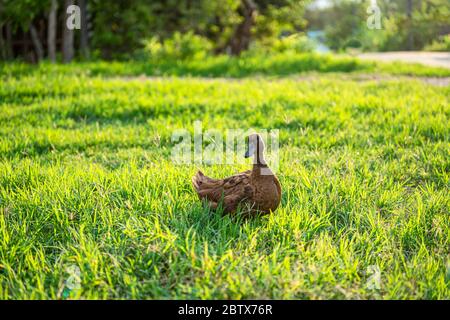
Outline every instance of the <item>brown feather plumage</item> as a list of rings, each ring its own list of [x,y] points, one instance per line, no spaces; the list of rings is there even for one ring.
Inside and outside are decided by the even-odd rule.
[[[239,208],[243,212],[251,215],[257,213],[267,214],[276,210],[281,200],[281,187],[277,178],[270,170],[265,163],[259,163],[253,164],[253,169],[234,175],[224,179],[214,179],[205,175],[200,171],[191,179],[195,190],[201,200],[206,201],[211,209],[216,209],[221,205],[224,213],[235,213]],[[269,174],[260,174],[263,168],[271,173]],[[260,155],[257,159],[259,159],[263,156]]]

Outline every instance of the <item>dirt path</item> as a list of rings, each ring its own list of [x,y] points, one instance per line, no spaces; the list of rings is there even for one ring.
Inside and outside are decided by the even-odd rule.
[[[367,53],[359,54],[358,57],[362,59],[374,60],[379,61],[399,61],[411,63],[420,63],[425,65],[442,67],[450,69],[450,52],[423,52],[411,51],[409,52],[389,52],[371,53]]]

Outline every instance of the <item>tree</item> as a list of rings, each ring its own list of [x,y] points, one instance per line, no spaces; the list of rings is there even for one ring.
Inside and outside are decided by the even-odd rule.
[[[420,50],[442,35],[450,33],[450,2],[446,0],[403,0],[399,1],[385,0],[377,0],[376,4],[380,8],[382,29],[370,30],[367,26],[367,7],[371,2],[367,0],[333,0],[330,7],[314,13],[311,23],[314,28],[318,26],[325,29],[326,39],[327,44],[333,49],[339,50],[345,48],[349,42],[359,41],[365,50],[376,51],[409,50]]]
[[[41,40],[39,37],[38,31],[34,25],[34,19],[43,13],[48,5],[48,0],[39,1],[27,0],[7,1],[1,0],[0,5],[0,25],[5,24],[6,32],[6,39],[5,43],[6,47],[5,51],[8,58],[13,58],[12,48],[13,34],[19,29],[30,35],[34,50],[34,54],[30,52],[34,60],[40,61],[44,55],[44,51]]]
[[[56,45],[57,23],[57,14],[58,4],[57,0],[52,0],[50,10],[48,16],[48,22],[47,39],[48,57],[51,62],[55,62],[56,60]]]
[[[39,37],[38,32],[32,22],[30,22],[30,24],[29,28],[31,37],[36,53],[38,62],[42,60],[44,57],[44,51],[43,46]]]
[[[86,59],[90,58],[89,57],[89,43],[88,35],[89,37],[88,31],[89,33],[88,18],[88,1],[86,0],[78,0],[78,3],[80,7],[81,11],[81,19],[80,48],[80,52],[82,56]]]
[[[413,20],[412,16],[413,12],[413,0],[406,0],[407,4],[406,7],[407,7],[408,27],[408,35],[407,46],[408,50],[413,50],[414,45],[414,41],[413,26]]]
[[[256,40],[270,46],[274,40],[283,34],[296,32],[305,27],[305,21],[303,16],[306,0],[259,0],[257,1],[241,0],[241,4],[238,8],[238,12],[241,17],[241,22],[236,26],[235,31],[229,42],[231,54],[238,55],[243,51],[248,49],[252,41]]]
[[[257,8],[256,4],[251,0],[242,0],[241,5],[239,8],[239,12],[242,17],[242,23],[238,24],[233,35],[230,40],[229,45],[231,50],[231,54],[235,55],[239,55],[243,50],[247,50],[250,44],[251,38],[251,29],[255,23]]]
[[[6,56],[5,54],[6,59],[10,59],[13,57],[12,42],[12,27],[10,23],[6,23],[5,29],[6,33],[5,46],[6,46],[5,50]]]
[[[100,49],[102,57],[107,58],[127,56],[130,52],[143,47],[143,39],[156,36],[163,40],[173,36],[176,32],[183,33],[191,32],[206,37],[214,43],[214,53],[230,52],[236,55],[249,48],[251,42],[258,39],[280,36],[280,31],[288,30],[293,31],[298,27],[304,25],[303,10],[306,0],[135,0],[132,7],[127,0],[118,0],[110,2],[107,7],[102,0],[91,0],[89,8],[93,17],[93,33],[90,44],[94,48]]]
[[[64,6],[65,18],[64,20],[63,18],[63,41],[62,46],[63,62],[66,63],[70,62],[73,59],[74,55],[74,31],[70,28],[68,28],[67,23],[67,8],[72,5],[74,4],[74,0],[65,0]]]
[[[8,59],[8,55],[7,52],[8,48],[7,42],[3,35],[3,25],[5,24],[0,24],[0,57],[2,60],[6,60]]]

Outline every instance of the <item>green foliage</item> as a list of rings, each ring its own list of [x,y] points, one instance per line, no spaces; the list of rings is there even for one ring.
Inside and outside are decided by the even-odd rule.
[[[102,1],[95,1],[95,5],[92,9],[95,17],[94,21],[93,46],[99,50],[101,56],[105,58],[121,58],[127,53],[142,49],[143,43],[150,55],[155,56],[155,50],[161,50],[156,56],[166,55],[176,59],[183,59],[194,55],[194,51],[201,52],[210,52],[210,45],[217,51],[224,51],[238,24],[242,22],[242,18],[239,13],[240,0],[214,1],[206,0],[196,1],[182,0],[159,1],[139,0],[130,5],[128,1],[115,1],[105,9]],[[299,25],[303,23],[302,15],[303,1],[265,1],[258,4],[259,12],[257,22],[253,31],[254,38],[270,41],[278,36],[281,31],[293,30]],[[180,53],[174,51],[179,47],[187,51]],[[195,41],[191,46],[187,41]],[[157,42],[162,42],[162,46],[158,46]],[[199,37],[209,40],[207,42]]]
[[[365,19],[360,18],[365,15],[365,8],[361,1],[337,0],[333,2],[334,6],[327,15],[325,19],[328,22],[325,27],[325,33],[326,43],[330,48],[335,50],[346,49],[357,36],[359,29],[365,27]]]
[[[144,49],[151,60],[183,60],[190,59],[194,60],[203,59],[208,55],[210,55],[212,50],[213,45],[208,39],[194,34],[191,30],[190,32],[183,34],[175,32],[173,36],[162,41],[159,41],[158,37],[153,37],[147,40],[144,40]]]
[[[268,1],[256,1],[259,9],[256,18],[256,24],[253,28],[254,37],[260,42],[268,46],[275,40],[279,39],[281,35],[292,34],[297,32],[300,30],[305,30],[306,22],[303,17],[305,5],[309,1],[301,0],[278,0],[274,1],[270,0]]]
[[[273,53],[295,53],[299,54],[304,53],[313,52],[315,47],[311,40],[307,38],[304,34],[297,33],[288,36],[280,37],[272,39],[270,42],[265,41],[263,42],[257,42],[251,49],[252,52],[249,54],[259,54],[264,52]]]
[[[383,30],[376,30],[362,29],[359,36],[363,44],[363,48],[367,51],[379,51],[400,50],[405,48],[405,36],[406,38],[405,30],[401,30],[400,26],[397,24],[397,20],[392,17],[383,19]]]
[[[97,1],[95,0],[91,2],[91,13],[94,17],[91,44],[98,56],[105,58],[122,58],[141,47],[141,40],[151,35],[155,28],[154,24],[155,10],[157,10],[158,1],[138,0],[133,2],[131,7],[130,2],[125,0],[113,1],[106,5],[104,1]]]
[[[443,31],[448,30],[448,22],[450,18],[450,3],[446,0],[430,0],[424,1],[412,0],[411,15],[408,14],[407,0],[398,1],[378,0],[377,4],[380,9],[382,29],[368,29],[366,22],[370,14],[366,11],[370,4],[370,1],[354,0],[332,0],[333,6],[310,14],[310,27],[325,30],[327,44],[334,50],[344,50],[349,47],[348,44],[355,39],[359,41],[363,50],[372,51],[413,50],[420,50],[440,37]]]
[[[432,43],[428,45],[423,49],[426,51],[444,51],[449,52],[450,50],[450,34],[440,37],[432,42]]]
[[[28,31],[30,22],[38,15],[44,13],[46,9],[51,5],[49,0],[38,1],[34,0],[0,0],[0,26],[6,23],[10,23],[15,30],[19,28],[23,30]]]
[[[178,55],[182,57],[189,57],[193,51],[209,51],[211,45],[216,53],[225,53],[231,39],[236,36],[235,30],[244,20],[241,10],[242,0],[137,0],[132,2],[132,6],[128,0],[117,0],[106,5],[104,1],[96,0],[88,0],[87,12],[91,19],[90,42],[90,50],[94,58],[126,60],[133,56],[143,48],[144,44],[151,46],[155,39],[164,43],[163,47],[174,59]],[[279,37],[281,33],[294,32],[305,26],[302,16],[305,1],[280,0],[257,1],[257,16],[251,34],[251,39],[269,43]],[[0,27],[6,24],[10,24],[14,30],[21,29],[28,32],[30,23],[40,21],[40,26],[46,25],[41,22],[46,21],[50,7],[50,1],[26,0],[0,0]],[[59,20],[58,28],[64,26],[61,22],[66,14],[60,2],[58,13]],[[187,52],[178,53],[172,52],[178,45]],[[187,44],[189,40],[195,41],[193,45]],[[209,43],[198,38],[208,39]]]
[[[256,78],[252,79],[135,78],[107,77],[117,71],[123,74],[142,71],[138,64],[110,63],[92,63],[60,66],[43,64],[36,68],[20,64],[2,66],[0,93],[0,282],[0,299],[106,299],[196,298],[361,299],[450,299],[448,273],[450,238],[449,204],[449,88],[427,85],[416,79],[362,81],[331,74],[301,79]],[[283,189],[282,205],[274,215],[246,220],[213,214],[204,208],[193,191],[190,182],[196,166],[177,166],[170,160],[171,134],[176,129],[192,127],[192,122],[201,119],[205,129],[214,128],[222,132],[229,128],[280,128],[281,147],[279,176]],[[245,169],[248,165],[201,166],[208,175],[220,177]],[[68,290],[69,267],[80,268],[80,289]],[[367,285],[374,265],[380,269],[380,289],[370,289]],[[254,68],[263,60],[255,60]]]

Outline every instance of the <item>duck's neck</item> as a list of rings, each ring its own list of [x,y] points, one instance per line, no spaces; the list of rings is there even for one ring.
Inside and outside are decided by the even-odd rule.
[[[253,166],[263,167],[267,167],[267,163],[264,157],[262,156],[259,158],[255,156],[254,163],[253,161]]]
[[[252,175],[255,176],[263,176],[267,175],[267,170],[270,170],[265,159],[264,154],[261,150],[257,150],[257,151],[254,156],[253,165]]]
[[[253,162],[254,166],[267,166],[267,164],[265,160],[263,148],[260,147],[259,142],[256,146],[256,153],[255,151]]]

